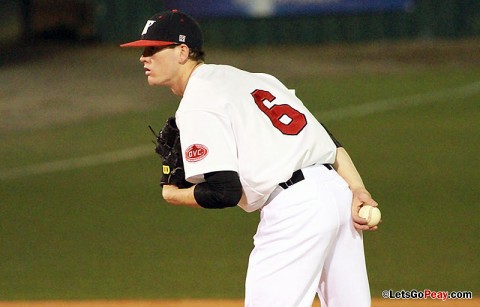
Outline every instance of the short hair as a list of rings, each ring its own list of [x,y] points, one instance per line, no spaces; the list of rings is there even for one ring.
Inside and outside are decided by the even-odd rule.
[[[189,58],[195,61],[200,62],[204,62],[205,60],[205,52],[200,50],[193,50],[191,49],[189,54]]]

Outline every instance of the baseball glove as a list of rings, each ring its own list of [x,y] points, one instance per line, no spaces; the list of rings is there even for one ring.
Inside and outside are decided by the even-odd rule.
[[[183,164],[179,130],[176,125],[175,118],[170,116],[167,120],[164,126],[157,135],[152,127],[148,126],[156,137],[156,141],[152,141],[156,146],[155,151],[162,159],[162,175],[160,181],[160,185],[175,185],[181,188],[187,188],[193,185],[185,180],[185,174]]]

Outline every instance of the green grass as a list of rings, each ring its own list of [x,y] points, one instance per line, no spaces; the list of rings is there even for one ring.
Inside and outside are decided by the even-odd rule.
[[[247,262],[259,214],[247,214],[238,208],[214,211],[170,207],[163,202],[158,184],[160,161],[152,152],[151,156],[129,161],[0,181],[0,300],[163,298],[202,297],[242,297]],[[378,297],[383,289],[471,290],[480,293],[479,222],[480,212],[478,186],[479,181],[478,136],[480,132],[480,92],[468,97],[403,108],[356,118],[325,122],[350,152],[368,187],[381,206],[384,221],[379,231],[365,234],[366,252],[372,295]],[[2,134],[0,170],[150,144],[152,137],[147,127],[150,123],[159,128],[177,106],[169,103],[145,112],[135,112],[31,131],[10,132]],[[320,119],[322,112],[368,102],[454,88],[480,80],[480,68],[477,64],[470,67],[444,65],[420,69],[409,67],[403,71],[379,73],[355,72],[315,78],[286,78],[287,86],[296,88],[297,93]]]

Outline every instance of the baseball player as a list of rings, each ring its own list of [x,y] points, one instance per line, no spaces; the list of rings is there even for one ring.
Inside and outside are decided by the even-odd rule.
[[[308,110],[297,96],[277,79],[269,74],[248,72],[226,65],[205,64],[202,34],[198,23],[185,13],[173,10],[159,13],[147,20],[140,40],[121,45],[124,47],[144,47],[141,59],[149,85],[169,87],[175,95],[182,97],[174,118],[170,119],[158,138],[161,153],[174,146],[175,141],[170,142],[167,130],[179,130],[182,156],[178,165],[169,165],[171,153],[163,154],[164,162],[162,185],[162,195],[169,204],[208,208],[224,208],[238,206],[247,212],[259,211],[261,218],[254,239],[254,246],[249,259],[245,288],[245,306],[311,306],[317,292],[323,306],[370,306],[370,294],[363,247],[362,230],[376,230],[357,214],[363,204],[376,206],[347,152],[341,145]],[[182,176],[179,182],[173,179],[174,173]],[[187,185],[180,185],[186,179]]]

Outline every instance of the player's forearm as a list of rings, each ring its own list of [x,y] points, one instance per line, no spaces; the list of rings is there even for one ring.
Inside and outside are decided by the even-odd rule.
[[[200,207],[196,200],[194,196],[194,186],[184,189],[180,189],[173,185],[164,185],[163,187],[162,194],[163,198],[170,204],[175,205],[180,205],[200,208]]]
[[[162,195],[167,202],[174,205],[183,205],[193,207],[198,207],[212,209],[221,209],[236,206],[242,197],[242,186],[237,172],[233,171],[218,171],[216,172],[211,172],[204,175],[205,181],[189,188],[181,189],[173,185],[164,185]]]
[[[333,166],[337,172],[349,185],[350,189],[354,190],[360,188],[366,189],[362,179],[353,162],[347,152],[343,147],[338,147],[337,152],[336,159]]]

